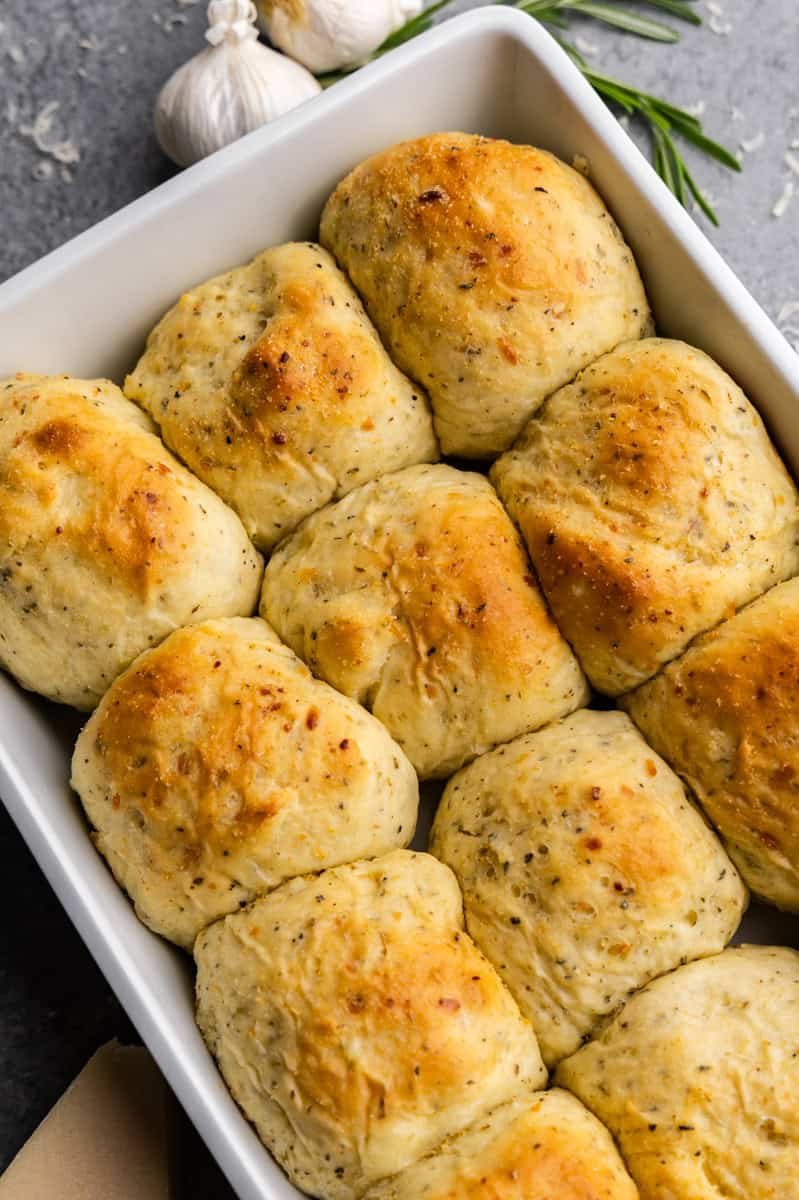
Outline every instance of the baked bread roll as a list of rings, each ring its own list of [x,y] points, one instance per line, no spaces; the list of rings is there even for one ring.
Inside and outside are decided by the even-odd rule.
[[[344,179],[327,202],[321,222],[321,239],[348,272],[396,362],[429,390],[443,452],[471,457],[488,457],[507,449],[544,398],[607,350],[652,331],[648,303],[632,253],[599,196],[584,177],[544,150],[462,133],[439,133],[402,143],[369,158]]]
[[[418,462],[437,460],[438,450],[425,394],[392,364],[351,285],[325,250],[311,243],[281,245],[258,255],[253,261],[195,287],[181,297],[150,334],[145,353],[125,384],[126,394],[144,408],[159,425],[164,440],[184,462],[238,512],[251,538],[267,551],[310,513],[378,475]]]
[[[401,1170],[523,1088],[542,1087],[547,1078],[532,1031],[494,971],[464,933],[460,893],[451,871],[430,856],[398,851],[372,862],[361,862],[288,883],[248,909],[206,929],[196,940],[198,1021],[232,1093],[272,1153],[300,1189],[325,1200],[352,1200],[376,1181]]]
[[[562,1200],[638,1200],[638,1193],[609,1134],[589,1111],[566,1091],[556,1089],[532,1094],[524,1093],[495,1111],[462,1134],[449,1139],[433,1153],[399,1175],[370,1189],[366,1200]]]
[[[647,739],[685,779],[722,836],[745,881],[758,896],[782,908],[799,912],[799,808],[796,803],[799,773],[799,578],[782,584],[697,641],[654,679],[623,699],[623,704]]]
[[[456,775],[447,785],[433,826],[430,851],[453,868],[464,893],[467,928],[480,948],[494,964],[534,1028],[548,1066],[574,1051],[603,1018],[646,982],[688,960],[721,951],[736,931],[746,904],[746,891],[718,840],[688,800],[681,783],[665,763],[652,752],[625,714],[584,710],[485,755]]]
[[[598,1039],[558,1066],[557,1080],[572,1091],[610,1128],[644,1200],[797,1200],[799,1182],[799,954],[789,949],[748,945],[684,967],[656,981],[632,999]]]
[[[274,554],[266,574],[260,611],[317,675],[367,706],[388,727],[422,777],[446,776],[475,754],[577,708],[587,699],[587,689],[576,661],[547,612],[515,530],[486,479],[441,465],[412,467],[369,484],[312,517]]]
[[[380,723],[353,702],[317,680],[262,620],[230,619],[184,628],[138,659],[109,690],[81,734],[74,753],[72,782],[96,831],[96,843],[147,926],[189,949],[201,929],[293,876],[363,857],[377,856],[409,842],[415,830],[419,787],[411,765]]]
[[[732,379],[705,354],[679,341],[651,339],[618,348],[584,371],[576,381],[553,396],[510,453],[493,466],[492,480],[523,534],[554,616],[597,689],[615,696],[641,683],[684,649],[688,642],[776,583],[799,571],[799,510],[796,490],[770,441],[758,414]]]
[[[257,602],[263,565],[235,514],[169,454],[152,431],[151,422],[108,381],[22,375],[0,382],[0,665],[13,674],[24,687],[80,709],[91,710],[114,679],[136,655],[181,625],[215,616],[250,615]]]

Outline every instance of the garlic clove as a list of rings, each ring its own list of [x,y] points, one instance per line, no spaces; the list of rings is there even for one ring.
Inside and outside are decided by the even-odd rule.
[[[427,0],[257,0],[261,25],[274,45],[316,73],[354,67],[363,64],[388,36],[424,9]]]
[[[249,0],[211,0],[208,9],[209,28],[206,37],[210,45],[176,71],[163,88],[156,102],[155,115],[156,136],[164,152],[180,166],[188,166],[290,110],[321,91],[320,85],[304,67],[258,42],[254,6]]]

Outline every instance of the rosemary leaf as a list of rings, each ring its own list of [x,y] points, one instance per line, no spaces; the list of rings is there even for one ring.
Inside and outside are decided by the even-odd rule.
[[[740,172],[742,168],[740,161],[725,148],[703,134],[701,130],[689,125],[684,126],[677,120],[672,118],[673,123],[683,137],[705,153],[732,171]]]
[[[535,14],[537,20],[549,29],[569,29],[568,15],[552,7],[551,11],[543,10],[542,12]],[[521,11],[528,11],[524,9]]]
[[[700,16],[689,5],[695,0],[641,0],[641,2],[666,12],[694,25],[701,25],[702,21]]]
[[[679,41],[679,34],[672,27],[640,15],[629,9],[609,3],[602,3],[597,0],[573,0],[568,6],[569,11],[590,17],[600,22],[651,40],[673,43]]]
[[[685,188],[685,166],[682,157],[677,151],[673,143],[671,143],[671,151],[673,159],[675,186],[673,190],[675,195],[683,207],[687,207],[687,200]]]
[[[719,221],[715,212],[683,162],[683,173],[685,181],[694,199],[706,216],[715,226],[719,226]]]
[[[584,73],[589,82],[598,90],[602,84],[612,85],[616,89],[626,94],[633,102],[648,103],[657,107],[665,116],[694,124],[697,129],[701,128],[698,118],[656,96],[652,95],[632,86],[595,71],[584,63]]]

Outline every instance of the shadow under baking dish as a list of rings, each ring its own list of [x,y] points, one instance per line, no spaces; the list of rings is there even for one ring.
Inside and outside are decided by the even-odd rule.
[[[436,130],[461,129],[539,144],[569,161],[580,154],[636,254],[662,335],[681,337],[705,350],[735,377],[760,410],[795,477],[799,475],[799,359],[663,185],[554,41],[529,17],[507,8],[491,7],[457,18],[364,70],[293,113],[196,166],[0,286],[0,377],[21,370],[120,379],[138,356],[148,329],[185,288],[255,254],[269,244],[315,236],[321,205],[336,182],[360,159],[401,139]],[[254,1136],[223,1084],[193,1022],[192,972],[187,958],[144,929],[91,844],[78,803],[68,787],[69,760],[78,718],[34,698],[0,676],[0,793],[14,821],[182,1103],[242,1200],[287,1200],[298,1195]],[[798,921],[759,907],[744,921],[743,939],[797,945]],[[427,828],[431,800],[419,824]]]

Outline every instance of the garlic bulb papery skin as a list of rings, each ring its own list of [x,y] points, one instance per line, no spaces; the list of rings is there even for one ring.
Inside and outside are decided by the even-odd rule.
[[[362,65],[388,36],[422,11],[428,0],[258,0],[261,25],[273,44],[317,74]]]
[[[209,26],[206,37],[210,45],[184,65],[168,80],[157,99],[155,111],[155,131],[161,148],[179,166],[188,166],[278,117],[321,91],[320,85],[304,67],[258,42],[255,5],[249,0],[212,0],[207,9]]]

